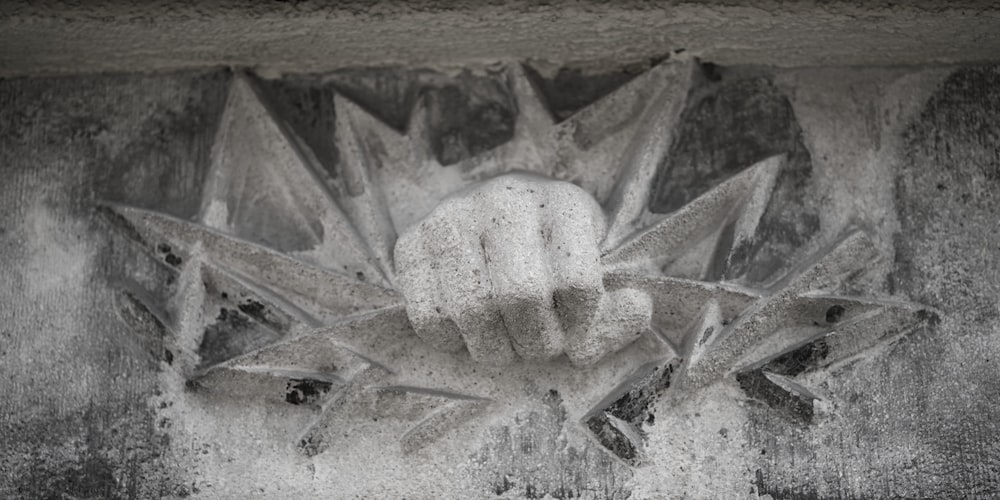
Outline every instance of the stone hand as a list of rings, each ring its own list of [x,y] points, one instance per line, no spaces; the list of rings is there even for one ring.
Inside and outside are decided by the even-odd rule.
[[[585,191],[570,183],[527,174],[506,174],[447,197],[429,215],[401,235],[396,244],[394,256],[399,285],[407,301],[407,313],[418,335],[436,348],[451,351],[466,347],[474,360],[494,364],[510,363],[517,356],[527,359],[549,359],[565,353],[575,365],[588,365],[632,342],[648,329],[652,309],[651,300],[644,292],[628,289],[604,291],[599,245],[605,233],[605,217],[598,203]]]

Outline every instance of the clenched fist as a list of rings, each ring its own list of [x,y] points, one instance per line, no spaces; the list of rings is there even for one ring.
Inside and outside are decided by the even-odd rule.
[[[598,203],[587,192],[570,183],[527,174],[509,174],[486,181],[446,198],[426,217],[400,236],[395,247],[395,264],[400,287],[406,299],[408,315],[418,335],[436,348],[451,351],[466,347],[474,360],[494,364],[511,363],[517,355],[526,359],[549,359],[565,353],[575,365],[588,365],[631,342],[649,328],[652,307],[650,298],[641,291],[626,289],[609,292],[604,291],[599,247],[605,233],[605,217]]]

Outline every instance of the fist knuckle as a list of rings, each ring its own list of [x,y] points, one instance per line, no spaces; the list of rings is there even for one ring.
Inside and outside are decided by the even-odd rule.
[[[460,333],[461,340],[475,361],[509,362],[515,354],[525,359],[548,359],[565,353],[576,364],[588,363],[619,347],[622,329],[636,329],[649,318],[651,306],[648,296],[617,292],[610,298],[604,291],[599,248],[605,222],[599,205],[586,191],[570,183],[517,175],[508,175],[488,181],[475,190],[446,199],[397,241],[397,269],[413,324],[420,329],[437,328]],[[446,344],[447,332],[435,341]]]

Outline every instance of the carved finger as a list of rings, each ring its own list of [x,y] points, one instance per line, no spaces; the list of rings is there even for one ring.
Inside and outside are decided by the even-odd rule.
[[[548,260],[552,275],[554,305],[568,343],[577,342],[587,332],[594,320],[604,291],[599,245],[604,233],[604,217],[600,207],[592,197],[575,186],[567,184],[553,191],[547,203],[541,208],[543,219],[543,235],[548,253]]]
[[[567,355],[573,364],[579,366],[593,365],[609,353],[616,351],[634,341],[650,328],[650,322],[652,314],[652,299],[644,292],[633,289],[620,289],[605,294],[601,301],[597,319],[582,338],[575,339],[567,345]]]
[[[400,288],[407,300],[407,314],[418,336],[438,350],[455,351],[464,347],[464,341],[458,326],[445,307],[450,297],[444,293],[452,276],[440,270],[452,266],[458,252],[449,242],[459,241],[457,227],[444,219],[433,214],[399,238],[395,246],[394,257]]]
[[[495,300],[482,239],[479,235],[481,228],[476,221],[465,219],[466,227],[452,231],[447,260],[443,260],[439,272],[445,275],[441,283],[445,311],[457,324],[471,357],[476,361],[496,365],[508,364],[516,358],[499,309],[499,303]],[[445,208],[458,213],[447,214],[451,221],[464,220],[458,216],[476,210],[471,204],[455,202]]]
[[[505,365],[512,362],[517,358],[504,324],[497,302],[488,299],[477,307],[469,309],[456,315],[455,320],[462,334],[471,357],[474,361],[486,364],[497,365]]]
[[[550,271],[539,224],[534,212],[521,210],[511,210],[510,206],[498,206],[496,219],[491,220],[492,227],[484,233],[483,243],[495,300],[515,351],[524,359],[548,359],[559,355],[563,348],[563,337],[558,318],[553,308]]]

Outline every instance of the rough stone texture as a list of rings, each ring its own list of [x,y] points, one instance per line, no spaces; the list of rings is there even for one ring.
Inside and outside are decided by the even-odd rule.
[[[749,1],[591,1],[517,2],[366,0],[330,3],[317,0],[248,4],[228,1],[190,3],[170,0],[137,4],[115,0],[83,2],[69,0],[7,1],[0,8],[0,76],[156,70],[213,66],[251,66],[270,71],[326,71],[349,66],[478,63],[504,58],[593,63],[637,62],[681,51],[721,64],[758,64],[796,66],[946,63],[992,60],[1000,49],[1000,37],[994,28],[1000,15],[995,3],[987,0],[894,2],[872,0],[823,2],[789,0]]]
[[[525,174],[505,174],[451,196],[397,239],[394,255],[401,291],[407,299],[407,310],[417,334],[430,343],[451,350],[465,346],[476,361],[497,364],[508,364],[516,354],[527,359],[550,359],[566,353],[574,364],[591,364],[626,345],[649,329],[652,307],[649,297],[639,290],[620,290],[605,294],[599,246],[606,230],[605,216],[593,196],[573,184]]]
[[[1000,493],[995,399],[1000,351],[997,172],[1000,74],[995,66],[962,67],[760,70],[768,86],[735,86],[745,97],[788,101],[814,188],[801,201],[819,221],[792,255],[812,255],[851,225],[865,227],[875,253],[887,257],[844,291],[853,294],[885,294],[934,307],[919,331],[860,356],[829,364],[840,337],[806,346],[739,380],[656,398],[675,372],[655,359],[634,375],[636,384],[595,407],[584,407],[585,395],[604,394],[627,370],[615,358],[569,382],[549,364],[453,375],[438,371],[445,359],[430,353],[409,373],[436,382],[500,380],[484,409],[478,401],[434,415],[471,421],[420,447],[441,426],[437,420],[400,444],[398,435],[446,395],[391,389],[354,393],[302,450],[293,438],[314,419],[315,404],[341,382],[287,375],[265,402],[219,396],[208,383],[227,384],[225,373],[201,387],[185,385],[183,349],[170,344],[164,330],[173,319],[171,311],[146,311],[147,298],[122,296],[120,280],[146,276],[136,287],[163,298],[189,283],[177,271],[190,259],[177,248],[159,248],[145,261],[94,207],[108,198],[189,218],[198,216],[209,159],[231,77],[227,72],[5,80],[0,83],[0,252],[0,292],[1,496],[17,498],[285,498],[301,496],[531,498],[849,498],[990,497]],[[223,274],[207,274],[204,289],[231,313],[212,315],[220,339],[247,322],[267,323],[282,333],[284,322],[241,296],[220,297],[232,284]],[[684,127],[712,131],[720,121],[748,131],[753,115],[722,105]],[[320,121],[292,126],[336,129],[346,110],[309,107]],[[816,322],[846,322],[851,314],[820,301]],[[209,342],[204,349],[223,357],[246,346]],[[702,327],[725,319],[726,302],[706,312]],[[402,318],[398,310],[378,326],[392,336]],[[625,448],[622,433],[635,433],[642,448]],[[735,157],[743,144],[735,141],[718,146],[735,148],[719,157]],[[721,83],[750,69],[721,70]],[[476,113],[456,112],[449,119],[472,120]],[[609,455],[606,442],[624,444]],[[639,360],[639,348],[621,354]],[[801,382],[815,399],[795,388]],[[310,453],[322,441],[326,451]]]

